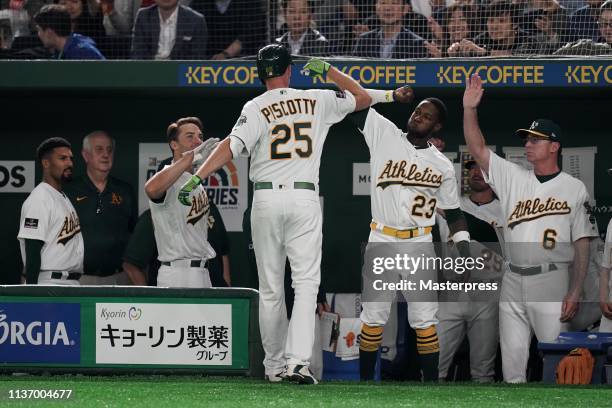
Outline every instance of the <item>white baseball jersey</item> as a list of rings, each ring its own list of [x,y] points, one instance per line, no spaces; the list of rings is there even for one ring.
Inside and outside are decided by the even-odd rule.
[[[479,205],[475,203],[467,196],[460,196],[459,201],[461,210],[465,213],[468,213],[477,218],[491,225],[499,240],[498,227],[502,224],[501,207],[499,200],[495,199],[491,202]],[[448,242],[450,239],[450,231],[447,222],[441,215],[437,214],[436,217],[436,224],[438,224],[441,242]]]
[[[604,245],[604,249],[602,261],[602,267],[610,269],[612,266],[612,218],[608,224],[607,231]]]
[[[178,193],[183,185],[193,176],[185,171],[166,192],[163,203],[156,203],[150,200],[151,215],[154,226],[154,232],[159,254],[158,259],[162,262],[169,262],[177,260],[196,259],[212,259],[217,255],[207,240],[208,228],[207,220],[210,208],[206,192],[200,184],[195,190],[191,199],[193,204],[189,207],[182,204],[177,200]]]
[[[69,199],[61,192],[57,190],[47,183],[42,182],[35,187],[22,205],[18,238],[20,242],[21,255],[25,265],[26,261],[25,252],[25,239],[39,240],[44,242],[41,252],[41,271],[57,271],[82,272],[84,252],[84,245],[77,213]]]
[[[574,259],[574,249],[572,243],[581,238],[597,236],[595,224],[589,218],[589,196],[585,186],[581,181],[563,172],[548,181],[540,182],[532,170],[529,170],[501,158],[490,151],[489,174],[483,174],[486,182],[490,184],[499,197],[502,207],[504,234],[506,246],[505,254],[509,257],[510,262],[519,266],[533,266],[552,262],[569,263]]]
[[[422,149],[418,149],[408,141],[407,136],[390,121],[371,108],[368,113],[362,132],[370,151],[371,183],[371,208],[373,220],[393,228],[402,229],[431,226],[435,223],[435,208],[450,209],[460,207],[454,168],[449,159],[432,145]]]
[[[488,223],[494,228],[503,224],[502,211],[500,202],[497,198],[488,203],[482,204],[476,204],[467,196],[460,196],[460,206],[462,211],[470,214],[475,217]]]
[[[240,117],[232,130],[230,137],[238,139],[243,145],[242,155],[251,156],[250,179],[255,182],[275,182],[282,183],[298,181],[318,184],[320,161],[324,142],[330,127],[355,110],[355,97],[348,92],[325,90],[299,90],[288,88],[278,88],[266,92],[250,101],[244,106]]]

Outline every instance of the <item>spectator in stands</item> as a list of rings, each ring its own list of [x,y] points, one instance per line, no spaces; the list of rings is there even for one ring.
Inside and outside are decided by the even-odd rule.
[[[561,8],[556,1],[550,0],[549,4],[545,4],[546,8],[536,9],[523,14],[522,19],[526,23],[522,26],[527,31],[534,46],[533,50],[535,54],[550,54],[566,43],[571,40],[569,24],[569,18],[565,9]]]
[[[405,0],[377,0],[376,7],[376,14],[381,27],[365,33],[359,36],[353,48],[352,55],[360,57],[380,58],[387,59],[423,58],[427,56],[427,52],[423,38],[403,26],[403,20],[405,15],[408,11],[408,5]]]
[[[453,55],[463,57],[486,56],[501,56],[524,55],[532,54],[534,51],[534,45],[526,35],[519,29],[516,21],[515,8],[509,1],[503,0],[492,2],[485,10],[487,31],[478,35],[473,41],[469,40],[462,40],[456,45],[452,51]]]
[[[214,60],[218,60],[257,54],[258,50],[266,43],[267,21],[267,7],[266,0],[192,0],[191,7],[204,15],[208,24],[209,42],[208,57]]]
[[[600,34],[598,28],[599,7],[603,4],[603,0],[587,0],[585,6],[577,10],[571,15],[570,20],[571,28],[573,36],[572,40],[589,39],[596,41],[598,40]]]
[[[612,45],[612,0],[606,0],[600,8],[600,13],[598,21],[598,25],[600,34],[600,38],[598,42],[607,44]]]
[[[58,5],[48,5],[43,7],[39,13],[34,18],[37,28],[38,36],[45,47],[56,53],[56,59],[90,59],[97,60],[105,58],[96,47],[95,43],[91,38],[75,33],[71,33],[71,22],[70,15],[64,6]]]
[[[581,39],[565,45],[555,52],[554,55],[577,55],[586,56],[605,55],[612,54],[612,0],[607,0],[600,8],[600,13],[598,19],[599,37],[597,42],[590,39]]]
[[[452,57],[458,56],[462,40],[468,40],[473,41],[474,35],[474,23],[476,12],[472,6],[466,6],[454,5],[447,8],[443,26],[445,38],[445,42],[442,44],[446,46],[446,55]]]
[[[457,2],[454,0],[411,0],[410,3],[414,12],[424,16],[427,18],[436,17],[436,12],[441,12],[445,7],[449,7]]]
[[[208,37],[206,21],[202,15],[190,8],[178,4],[178,0],[155,0],[155,5],[138,10],[133,32],[132,47],[132,59],[156,59],[160,60],[175,59],[205,59],[207,55],[207,41]]]
[[[442,40],[442,29],[438,23],[432,17],[428,18],[418,13],[414,12],[411,5],[407,3],[403,21],[403,26],[416,34],[425,40],[430,41],[435,39]],[[360,35],[366,32],[380,28],[381,24],[377,14],[373,14],[354,27],[354,31]]]
[[[287,32],[275,40],[289,49],[292,55],[323,56],[329,55],[329,43],[325,37],[316,30],[312,28],[312,7],[308,0],[283,0],[282,5],[287,26]]]
[[[72,32],[92,38],[94,41],[98,42],[106,35],[102,21],[102,15],[98,13],[94,15],[90,14],[86,0],[58,0],[57,3],[64,6],[70,15]]]
[[[106,132],[96,131],[84,136],[82,143],[82,156],[86,165],[85,174],[66,185],[65,192],[70,199],[79,217],[85,248],[83,275],[81,279],[81,285],[129,285],[128,275],[122,270],[122,256],[137,219],[137,206],[136,197],[132,188],[129,184],[110,175],[114,163],[115,141]]]
[[[352,28],[359,20],[359,13],[352,0],[311,0],[310,2],[313,8],[313,19],[315,26],[328,41],[330,45],[330,53],[333,55],[342,55],[350,52],[353,43]]]
[[[22,0],[10,0],[8,8],[0,10],[0,35],[2,42],[0,48],[10,48],[12,43],[13,38],[21,36],[30,36],[30,17],[24,6],[26,1]]]
[[[103,16],[103,24],[107,35],[111,36],[118,35],[131,35],[135,19],[142,2],[141,0],[100,0],[100,5]]]

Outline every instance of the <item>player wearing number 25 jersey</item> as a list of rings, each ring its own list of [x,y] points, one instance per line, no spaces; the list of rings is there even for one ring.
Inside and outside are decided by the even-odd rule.
[[[269,381],[276,382],[286,376],[301,383],[313,384],[317,382],[309,369],[314,337],[316,298],[319,286],[322,236],[322,217],[318,194],[318,174],[323,145],[330,126],[342,120],[349,112],[369,106],[370,98],[357,82],[322,61],[308,65],[310,73],[327,74],[328,78],[350,92],[337,92],[329,90],[296,90],[288,87],[291,73],[291,58],[287,49],[279,45],[269,45],[259,51],[257,60],[258,74],[268,90],[246,104],[229,137],[221,143],[179,195],[179,200],[186,202],[186,197],[195,185],[217,168],[233,158],[243,155],[251,157],[249,178],[253,181],[254,192],[251,216],[252,237],[259,277],[259,321],[265,357],[264,361],[265,373]],[[284,273],[287,256],[290,261],[295,300],[291,319],[288,323],[284,299]]]

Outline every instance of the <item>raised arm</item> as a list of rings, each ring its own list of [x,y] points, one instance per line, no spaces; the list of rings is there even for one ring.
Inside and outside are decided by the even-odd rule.
[[[480,103],[484,90],[482,87],[482,80],[476,74],[466,80],[466,87],[463,98],[464,116],[463,129],[464,127],[464,137],[470,153],[481,169],[488,175],[490,152],[486,145],[484,137],[479,126],[478,120],[477,109]]]
[[[320,76],[324,78],[328,78],[336,84],[339,89],[348,91],[355,97],[356,103],[355,111],[360,111],[370,106],[371,102],[371,98],[367,91],[355,80],[351,77],[343,73],[328,63],[320,59],[315,58],[308,61],[302,72],[306,75],[313,77]]]

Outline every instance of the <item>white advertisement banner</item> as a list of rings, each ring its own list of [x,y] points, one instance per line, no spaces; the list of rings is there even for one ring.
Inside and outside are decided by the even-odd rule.
[[[29,193],[35,188],[35,161],[0,161],[0,193]]]
[[[370,169],[370,163],[353,163],[353,195],[370,195],[370,186],[371,182]]]
[[[221,214],[227,231],[242,231],[242,221],[244,212],[248,206],[248,159],[242,157],[230,162],[202,182],[211,201],[216,205]],[[139,143],[139,214],[149,208],[149,202],[144,190],[144,185],[149,178],[154,175],[158,167],[163,160],[172,156],[167,143]]]
[[[194,304],[96,303],[96,364],[142,364],[203,365],[232,365],[232,306],[221,304]]]

